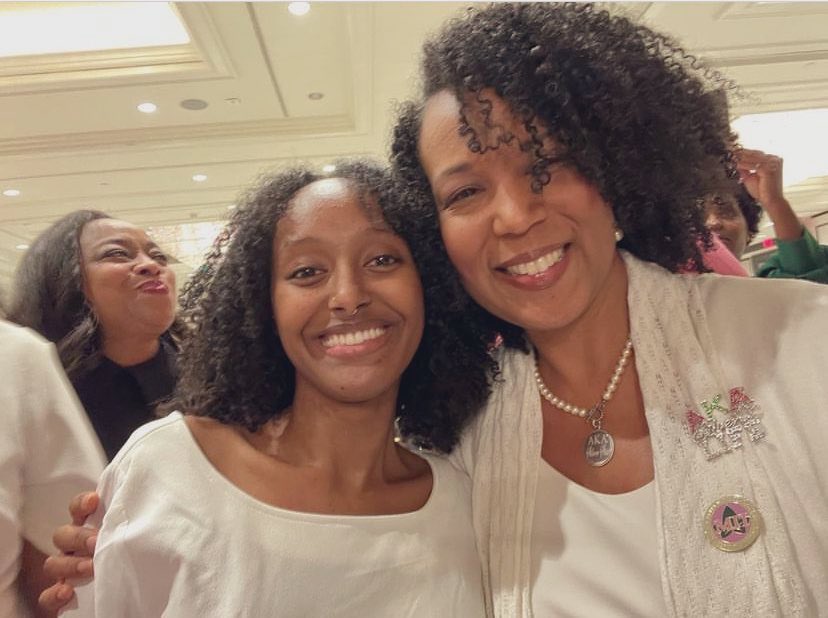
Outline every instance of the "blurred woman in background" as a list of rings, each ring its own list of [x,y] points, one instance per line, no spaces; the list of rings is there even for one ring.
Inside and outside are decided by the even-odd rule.
[[[61,361],[87,413],[107,455],[111,459],[135,428],[154,418],[154,406],[172,393],[176,374],[176,343],[171,332],[175,319],[175,275],[168,265],[166,256],[143,229],[94,210],[79,210],[66,215],[40,234],[23,257],[18,269],[10,320],[33,329],[56,344]]]

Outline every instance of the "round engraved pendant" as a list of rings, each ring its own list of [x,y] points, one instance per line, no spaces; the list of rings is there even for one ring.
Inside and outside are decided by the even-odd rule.
[[[591,466],[596,467],[603,466],[609,462],[613,456],[614,452],[614,440],[610,434],[602,429],[598,429],[589,434],[584,443],[584,452],[586,460]]]

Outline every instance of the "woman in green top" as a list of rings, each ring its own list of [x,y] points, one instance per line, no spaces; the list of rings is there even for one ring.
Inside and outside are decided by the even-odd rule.
[[[782,176],[783,162],[780,157],[755,150],[742,150],[739,154],[737,166],[745,190],[743,198],[731,201],[717,200],[708,211],[707,226],[719,235],[720,239],[737,258],[741,256],[757,231],[757,224],[763,207],[774,224],[777,250],[762,266],[755,275],[760,277],[797,278],[828,284],[828,246],[820,245],[809,231],[803,227],[783,193]]]

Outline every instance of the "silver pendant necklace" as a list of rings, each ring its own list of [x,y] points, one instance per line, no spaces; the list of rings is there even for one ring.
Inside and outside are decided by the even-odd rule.
[[[612,376],[601,398],[595,405],[588,409],[568,403],[553,394],[548,388],[541,377],[536,359],[534,374],[538,389],[542,397],[555,407],[570,414],[583,418],[590,422],[593,430],[586,439],[584,443],[584,453],[587,463],[594,467],[599,467],[608,463],[614,455],[614,440],[611,434],[602,429],[602,425],[605,409],[616,389],[632,352],[632,340],[628,338]]]

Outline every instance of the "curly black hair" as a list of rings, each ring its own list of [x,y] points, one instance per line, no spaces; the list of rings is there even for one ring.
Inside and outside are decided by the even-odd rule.
[[[79,239],[85,224],[95,220],[112,218],[105,213],[94,210],[77,210],[66,215],[51,225],[36,238],[23,256],[16,272],[13,301],[8,319],[38,332],[56,345],[60,359],[70,379],[74,383],[95,367],[100,362],[101,339],[95,315],[87,303],[83,290],[82,262]]]
[[[599,191],[612,210],[625,239],[619,245],[635,255],[674,271],[702,261],[698,240],[709,246],[710,236],[705,224],[703,197],[730,187],[733,135],[728,124],[727,93],[737,90],[734,84],[687,53],[667,36],[590,4],[501,3],[467,10],[464,16],[449,22],[423,46],[422,97],[401,107],[392,142],[392,165],[406,189],[412,218],[422,221],[419,239],[443,255],[431,191],[419,159],[418,142],[425,100],[443,90],[454,93],[460,103],[460,130],[472,152],[484,152],[509,142],[515,137],[497,131],[482,138],[466,119],[470,100],[489,129],[491,104],[483,90],[491,89],[506,102],[532,139],[527,148],[535,160],[527,180],[538,193],[548,181],[552,164],[569,164]],[[483,315],[509,342],[519,345],[515,327]],[[552,138],[557,146],[555,154],[542,147],[545,134]],[[453,277],[451,265],[446,262],[440,267],[444,277]],[[495,133],[495,144],[480,143]]]
[[[740,184],[735,196],[738,205],[747,223],[748,235],[748,243],[758,234],[759,229],[758,225],[762,215],[762,206],[750,194],[744,186]]]
[[[167,409],[176,408],[256,431],[263,424],[282,415],[294,398],[295,370],[281,344],[274,324],[271,291],[273,237],[280,219],[287,213],[298,190],[322,178],[347,178],[359,193],[367,198],[365,208],[378,206],[393,230],[406,239],[409,219],[396,203],[397,188],[384,168],[366,160],[337,161],[335,173],[319,174],[306,167],[296,167],[263,177],[248,193],[203,263],[182,291],[181,305],[192,331],[181,350],[177,390]],[[483,407],[490,390],[490,380],[495,367],[487,353],[470,344],[468,329],[458,328],[455,320],[445,318],[440,287],[424,281],[426,319],[423,337],[412,361],[403,374],[398,397],[398,424],[403,435],[419,446],[447,452],[455,445],[465,424]]]

